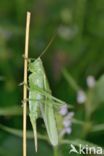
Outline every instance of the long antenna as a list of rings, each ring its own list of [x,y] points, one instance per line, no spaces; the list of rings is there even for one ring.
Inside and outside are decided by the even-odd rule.
[[[55,33],[50,40],[48,44],[40,55],[41,58],[48,49],[54,40],[56,36],[56,33]]]
[[[30,21],[31,13],[29,12],[27,12],[26,25],[25,41],[25,48],[24,57],[25,55],[24,60],[24,79],[23,94],[23,102],[24,100],[23,109],[23,156],[26,156],[27,154],[27,144],[26,140],[27,138],[26,134],[27,126],[26,120],[27,122],[27,99],[26,101],[27,97],[27,85],[26,87],[27,83],[27,74],[28,60],[27,61],[28,55],[29,40],[29,35]]]

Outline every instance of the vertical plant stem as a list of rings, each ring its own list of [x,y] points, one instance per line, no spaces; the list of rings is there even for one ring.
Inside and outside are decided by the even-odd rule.
[[[30,12],[27,12],[26,27],[25,42],[25,46],[24,61],[24,79],[23,94],[23,102],[24,100],[23,109],[23,156],[26,156],[27,155],[27,151],[26,138],[27,137],[26,134],[26,127],[27,113],[27,99],[26,101],[27,97],[27,85],[26,87],[27,81],[27,73],[28,59],[27,61],[28,56],[28,52],[29,40],[29,32],[30,20],[30,16],[31,16]]]
[[[58,151],[58,146],[54,146],[53,148],[54,156],[59,156]]]

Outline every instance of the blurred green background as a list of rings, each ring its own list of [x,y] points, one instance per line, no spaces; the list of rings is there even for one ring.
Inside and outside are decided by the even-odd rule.
[[[31,21],[30,38],[29,52],[29,56],[33,58],[37,58],[41,53],[48,43],[51,38],[55,32],[58,32],[52,44],[42,58],[49,82],[54,96],[74,105],[75,118],[85,122],[84,123],[94,123],[91,125],[98,125],[97,133],[92,130],[88,130],[84,136],[82,136],[83,131],[83,125],[73,125],[73,130],[71,135],[65,137],[69,139],[79,139],[77,138],[86,140],[104,147],[104,100],[103,96],[104,90],[104,77],[102,77],[104,70],[104,0],[42,0],[12,0],[8,1],[4,0],[0,2],[0,123],[5,126],[17,129],[22,129],[22,85],[20,88],[19,83],[23,82],[23,60],[22,55],[24,52],[25,30],[26,14],[27,11],[31,11],[32,15]],[[71,74],[73,81],[79,85],[86,93],[88,98],[90,90],[86,84],[86,79],[88,75],[93,75],[97,81],[97,84],[93,92],[94,95],[90,104],[91,109],[93,108],[94,102],[98,100],[98,105],[97,107],[90,116],[90,118],[87,122],[84,116],[87,108],[82,105],[78,104],[76,98],[76,92],[71,85],[70,78],[68,83],[62,72],[64,67],[68,70],[66,71]],[[11,134],[1,129],[0,130],[0,156],[22,156],[22,138]],[[44,154],[48,154],[49,156],[53,156],[52,148],[47,142],[40,140],[38,154],[35,153],[34,148],[34,144],[33,139],[28,139],[28,155],[34,156],[35,155],[42,156],[44,152]],[[69,145],[60,145],[61,147],[59,156],[69,156]],[[31,130],[31,126],[28,118],[27,124],[27,128]]]

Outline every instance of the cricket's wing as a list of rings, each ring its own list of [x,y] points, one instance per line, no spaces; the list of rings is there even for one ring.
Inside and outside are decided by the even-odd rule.
[[[58,144],[58,134],[56,121],[55,117],[54,106],[53,108],[54,104],[52,99],[47,97],[46,95],[45,97],[45,104],[42,105],[41,110],[42,114],[46,127],[49,138],[52,145],[55,146]],[[51,95],[51,93],[48,83],[46,76],[44,74],[44,89],[49,92],[50,92]]]
[[[52,105],[52,101],[47,100],[45,104],[46,105],[42,104],[41,103],[40,108],[42,115],[46,128],[50,141],[53,146],[59,145],[58,144],[58,135],[56,122],[55,117],[54,110]]]

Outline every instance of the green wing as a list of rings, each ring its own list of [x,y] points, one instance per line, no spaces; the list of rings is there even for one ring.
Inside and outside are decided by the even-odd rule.
[[[44,120],[47,131],[51,144],[54,146],[58,144],[58,135],[56,122],[55,118],[55,114],[53,105],[53,101],[52,98],[50,98],[46,96],[45,97],[45,104],[42,105],[41,108],[42,115]],[[48,81],[44,73],[44,90],[51,94],[51,92],[49,86]]]

